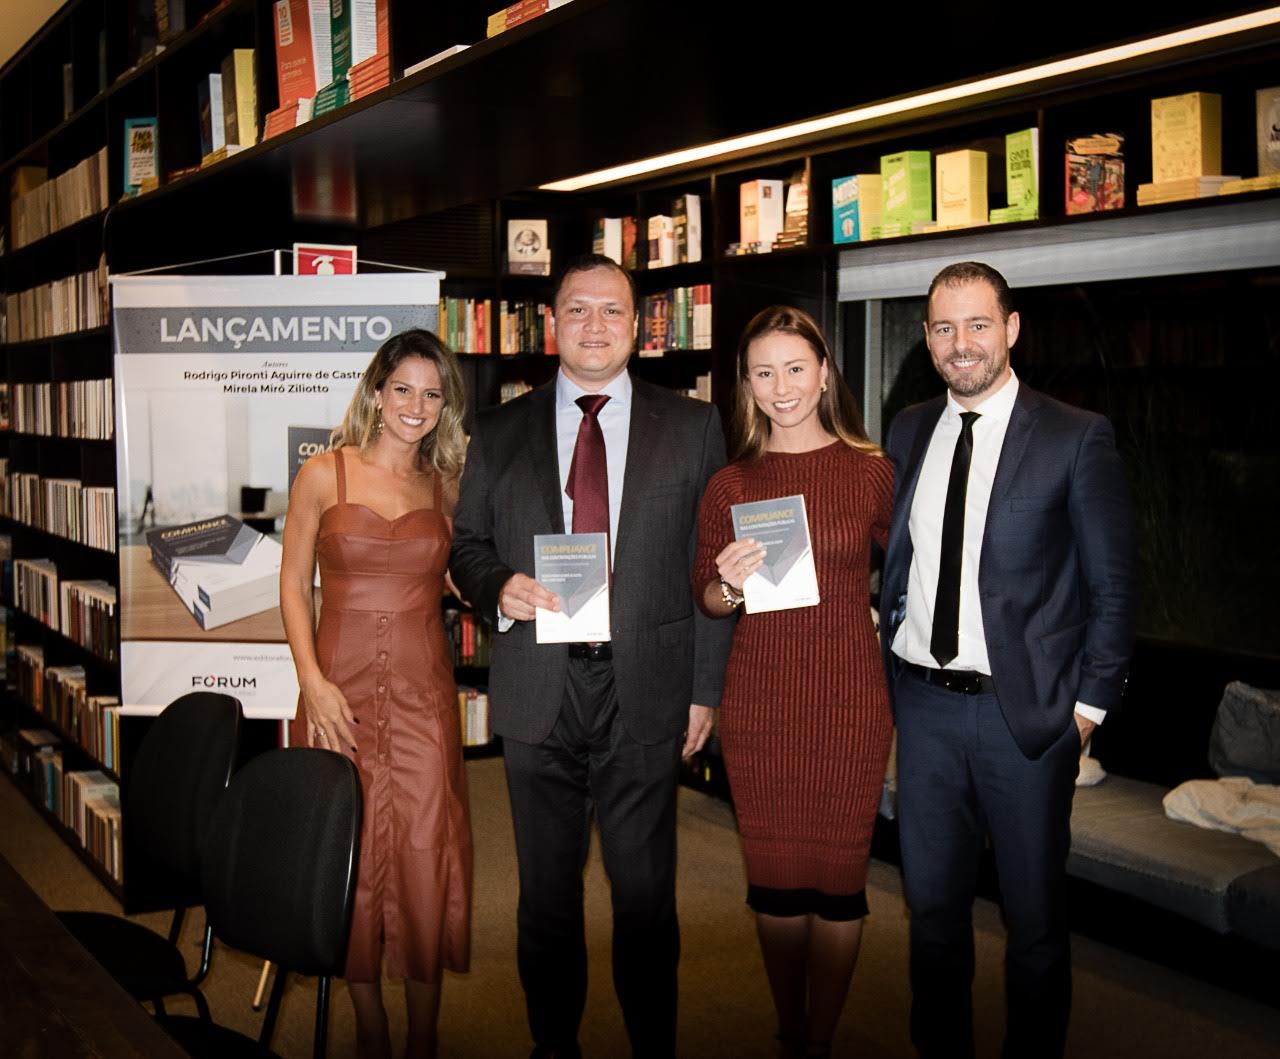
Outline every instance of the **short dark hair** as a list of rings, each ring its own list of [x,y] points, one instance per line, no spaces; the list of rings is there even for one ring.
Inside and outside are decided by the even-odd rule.
[[[974,261],[952,263],[945,267],[935,275],[928,290],[927,305],[937,288],[941,286],[954,287],[973,282],[986,282],[993,288],[1003,320],[1007,322],[1010,315],[1014,310],[1012,295],[1007,282],[1001,273],[987,264]]]
[[[597,253],[585,253],[571,259],[557,277],[552,298],[552,311],[555,312],[562,289],[569,277],[574,274],[604,268],[616,271],[626,279],[631,296],[633,313],[638,311],[639,303],[635,281],[632,275],[611,258]]]

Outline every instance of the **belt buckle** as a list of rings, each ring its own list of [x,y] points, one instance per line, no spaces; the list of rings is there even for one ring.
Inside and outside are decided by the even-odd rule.
[[[980,694],[982,689],[981,675],[974,671],[957,671],[939,670],[942,675],[943,685],[949,690],[968,695]]]

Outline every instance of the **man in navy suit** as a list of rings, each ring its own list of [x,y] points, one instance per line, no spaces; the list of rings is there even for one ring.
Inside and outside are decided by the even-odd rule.
[[[1065,890],[1072,799],[1081,748],[1095,725],[1120,704],[1135,632],[1135,551],[1129,493],[1108,420],[1056,401],[1019,382],[1008,361],[1021,327],[1004,277],[984,263],[964,262],[943,268],[930,285],[925,341],[948,393],[900,413],[890,426],[886,446],[897,468],[897,493],[882,582],[883,646],[898,730],[899,808],[905,894],[911,915],[912,1037],[922,1056],[972,1057],[973,900],[979,862],[989,836],[993,845],[1008,934],[1006,1058],[1062,1056],[1070,1011],[1071,976]]]

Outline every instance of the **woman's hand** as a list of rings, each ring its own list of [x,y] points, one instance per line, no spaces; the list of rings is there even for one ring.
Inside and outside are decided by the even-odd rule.
[[[335,684],[318,675],[302,687],[308,730],[308,742],[309,746],[341,752],[343,748],[349,748],[354,755],[356,748],[351,726],[357,723],[341,690]]]
[[[736,593],[741,594],[744,581],[762,565],[767,550],[752,538],[745,538],[731,543],[717,555],[716,562],[719,575]]]

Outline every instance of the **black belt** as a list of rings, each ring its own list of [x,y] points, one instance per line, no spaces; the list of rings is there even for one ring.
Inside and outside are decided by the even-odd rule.
[[[590,643],[578,643],[569,643],[568,648],[569,657],[575,659],[583,659],[593,661],[607,661],[612,659],[612,651],[610,642]]]
[[[931,685],[967,695],[994,694],[995,690],[993,679],[989,676],[970,670],[947,670],[928,667],[903,661],[905,671]]]

